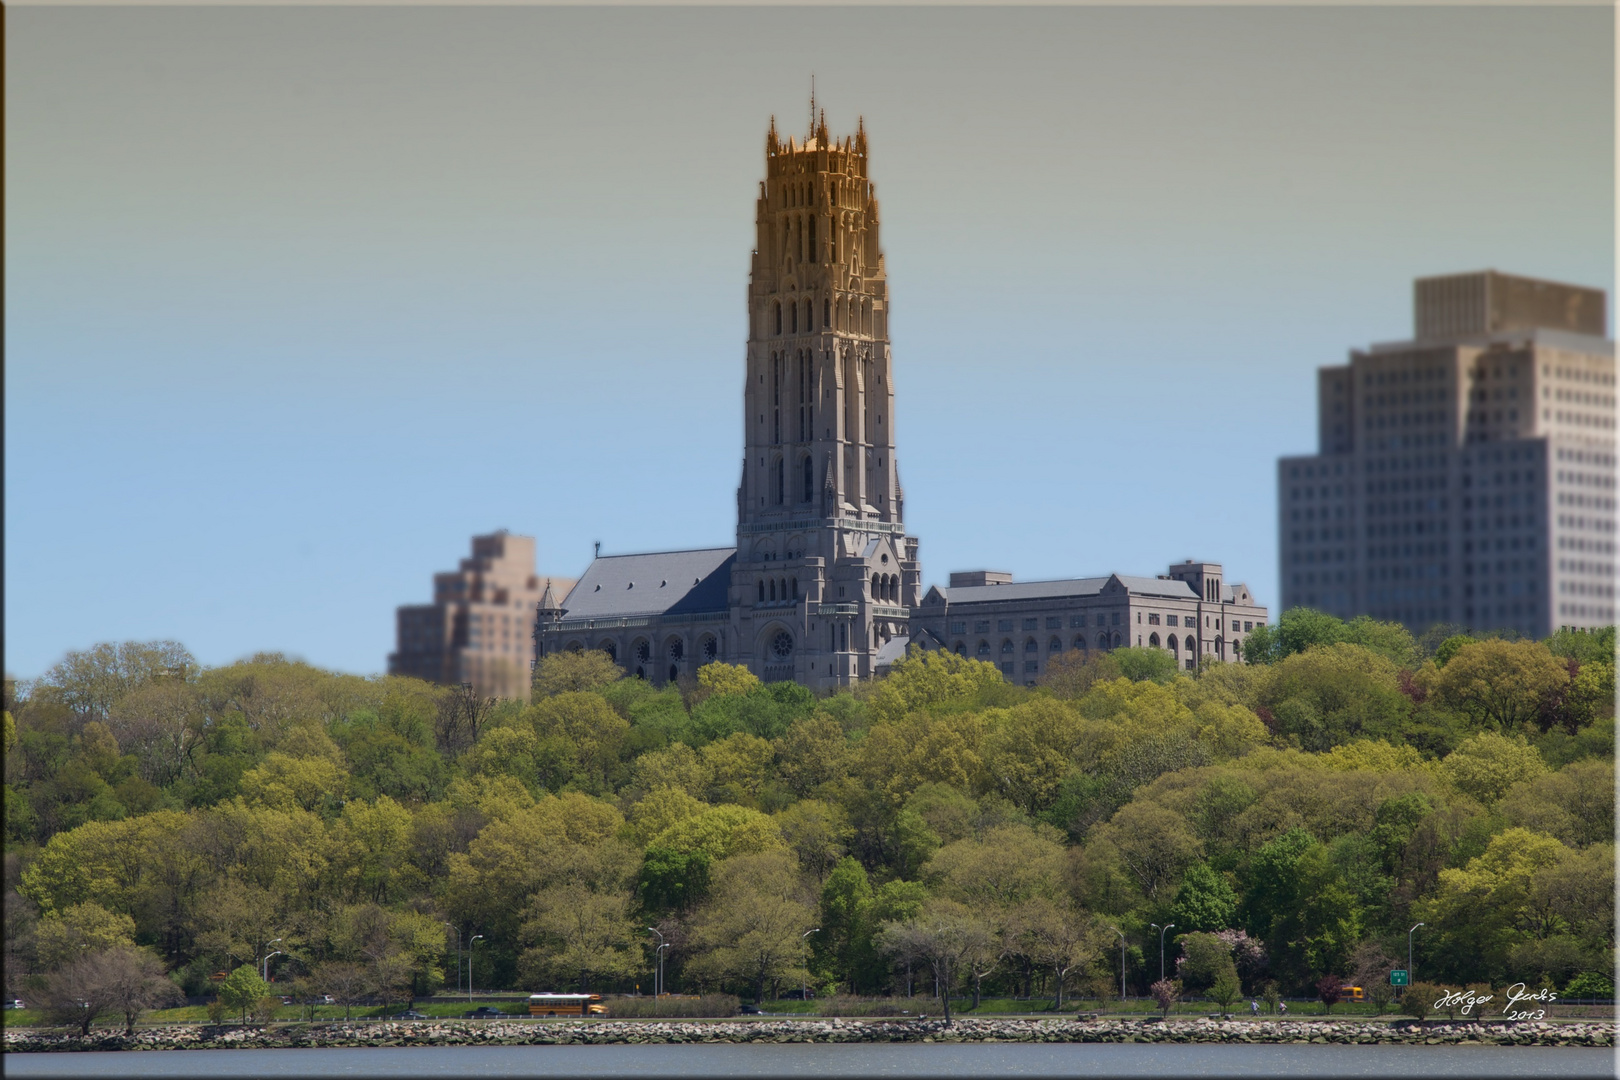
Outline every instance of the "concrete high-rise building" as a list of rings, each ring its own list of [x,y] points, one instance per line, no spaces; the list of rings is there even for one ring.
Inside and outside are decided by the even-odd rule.
[[[1414,284],[1414,339],[1352,351],[1348,364],[1318,369],[1319,453],[1279,459],[1279,547],[1283,608],[1306,605],[1346,618],[1362,615],[1403,622],[1416,634],[1439,622],[1541,637],[1562,627],[1587,628],[1614,623],[1616,375],[1613,341],[1606,338],[1606,298],[1603,291],[1487,272],[1420,279]]]
[[[566,590],[573,582],[559,579],[543,583],[536,573],[535,539],[502,532],[472,538],[472,556],[462,560],[457,571],[434,574],[434,602],[397,608],[397,649],[389,658],[389,674],[412,676],[447,685],[469,683],[480,697],[527,699],[533,659],[532,620],[547,587]]]

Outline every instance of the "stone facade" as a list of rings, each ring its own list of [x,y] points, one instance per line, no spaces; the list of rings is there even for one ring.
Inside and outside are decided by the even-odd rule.
[[[1045,674],[1049,662],[1069,651],[1087,655],[1123,646],[1167,649],[1186,670],[1196,670],[1200,659],[1241,662],[1241,643],[1255,626],[1266,624],[1267,610],[1256,603],[1246,585],[1225,583],[1221,565],[1188,560],[1153,578],[1120,575],[1052,581],[1014,582],[1011,574],[991,571],[952,573],[948,588],[931,587],[913,616],[913,631],[920,645],[996,663],[1007,680],[1032,684]]]
[[[1190,563],[1176,579],[1098,578],[1084,595],[1059,582],[1052,596],[1029,594],[1030,585],[1010,586],[990,600],[937,589],[923,602],[917,541],[905,530],[903,493],[896,458],[894,372],[889,338],[887,281],[864,128],[835,141],[820,117],[803,140],[779,137],[773,119],[765,144],[766,175],[756,203],[756,236],[748,293],[749,337],[745,354],[744,453],[737,496],[736,547],[597,557],[562,601],[551,594],[535,609],[536,655],[583,649],[605,649],[628,671],[658,683],[675,680],[714,660],[745,665],[759,677],[829,691],[884,672],[911,642],[914,624],[929,630],[920,643],[933,648],[953,641],[945,608],[983,606],[997,622],[1104,610],[1178,621],[1144,624],[1136,637],[1192,654],[1234,658],[1236,640],[1266,614],[1250,602],[1246,589],[1220,586],[1218,565]],[[1130,595],[1095,597],[1122,581]],[[1027,675],[1023,653],[1011,679]],[[1038,665],[1050,651],[1041,637]]]
[[[434,575],[434,598],[432,604],[402,606],[397,609],[397,650],[387,658],[389,674],[414,676],[445,685],[468,683],[480,697],[527,698],[533,662],[531,619],[544,594],[537,572],[535,539],[502,532],[472,538],[472,557],[461,560],[459,570]],[[555,584],[565,590],[573,582],[559,579]]]
[[[541,655],[561,649],[609,645],[622,662],[660,682],[711,658],[746,665],[763,679],[829,689],[867,678],[908,633],[909,609],[917,603],[921,577],[917,540],[906,534],[896,457],[893,373],[878,202],[869,175],[865,130],[834,141],[822,116],[805,139],[779,137],[773,119],[765,144],[766,174],[756,205],[756,239],[748,294],[749,326],[744,385],[745,443],[739,487],[736,549],[598,558],[563,603],[539,612],[535,630]],[[722,594],[715,573],[727,576]]]
[[[1614,622],[1616,386],[1613,342],[1604,338],[1605,298],[1601,291],[1486,272],[1419,280],[1414,288],[1415,339],[1353,351],[1347,365],[1319,369],[1319,453],[1278,461],[1279,545],[1283,606],[1311,606],[1345,618],[1363,614],[1404,623],[1416,634],[1439,622],[1541,637],[1561,627],[1592,628]]]

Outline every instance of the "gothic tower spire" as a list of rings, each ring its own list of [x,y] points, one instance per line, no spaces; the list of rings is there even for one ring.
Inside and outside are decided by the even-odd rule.
[[[906,535],[895,455],[892,359],[887,331],[888,295],[874,189],[868,177],[863,119],[853,137],[833,141],[811,91],[811,129],[804,145],[767,134],[766,176],[756,208],[756,240],[749,292],[750,324],[745,392],[745,457],[738,497],[738,548],[732,576],[732,639],[749,665],[766,680],[792,678],[813,686],[837,686],[872,674],[879,650],[908,635],[909,609],[921,601],[917,540]]]

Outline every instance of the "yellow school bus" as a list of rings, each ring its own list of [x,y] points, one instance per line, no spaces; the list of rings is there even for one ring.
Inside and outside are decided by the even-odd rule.
[[[1365,1000],[1364,989],[1359,986],[1351,986],[1348,985],[1340,987],[1341,1000],[1346,1001],[1361,1002]]]
[[[601,1003],[601,995],[580,993],[568,994],[536,994],[529,995],[529,1013],[533,1016],[607,1016],[607,1007]]]

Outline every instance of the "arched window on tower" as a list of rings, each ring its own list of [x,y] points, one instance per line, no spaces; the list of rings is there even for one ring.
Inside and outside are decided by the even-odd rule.
[[[1155,632],[1150,634],[1148,642],[1149,646],[1156,648],[1160,648],[1160,640],[1158,634]]]
[[[814,491],[814,473],[813,458],[807,455],[803,458],[802,465],[802,502],[809,503],[813,501]]]
[[[1173,634],[1168,636],[1166,643],[1167,649],[1172,652],[1177,652],[1179,647],[1176,635]]]
[[[774,580],[769,581],[768,598],[773,603],[776,599],[776,584]]]
[[[830,328],[831,324],[831,298],[824,298],[823,313],[823,328]]]
[[[783,318],[782,305],[779,300],[775,305],[775,329],[774,331],[776,335],[781,335],[783,331]]]
[[[799,309],[798,303],[794,302],[791,306],[792,309],[790,313],[791,324],[790,328],[792,333],[797,333],[799,328],[799,317],[798,313]]]
[[[874,574],[871,580],[871,597],[874,599],[880,599],[880,584],[878,575]]]
[[[764,603],[766,599],[765,584],[762,579],[758,584],[758,603]]]
[[[779,457],[776,462],[776,503],[780,505],[785,502],[785,460]]]
[[[819,261],[819,254],[816,241],[817,239],[817,219],[815,215],[809,217],[809,225],[808,234],[811,257],[813,261]]]
[[[799,589],[796,577],[791,579],[791,598],[796,602],[799,598]]]

